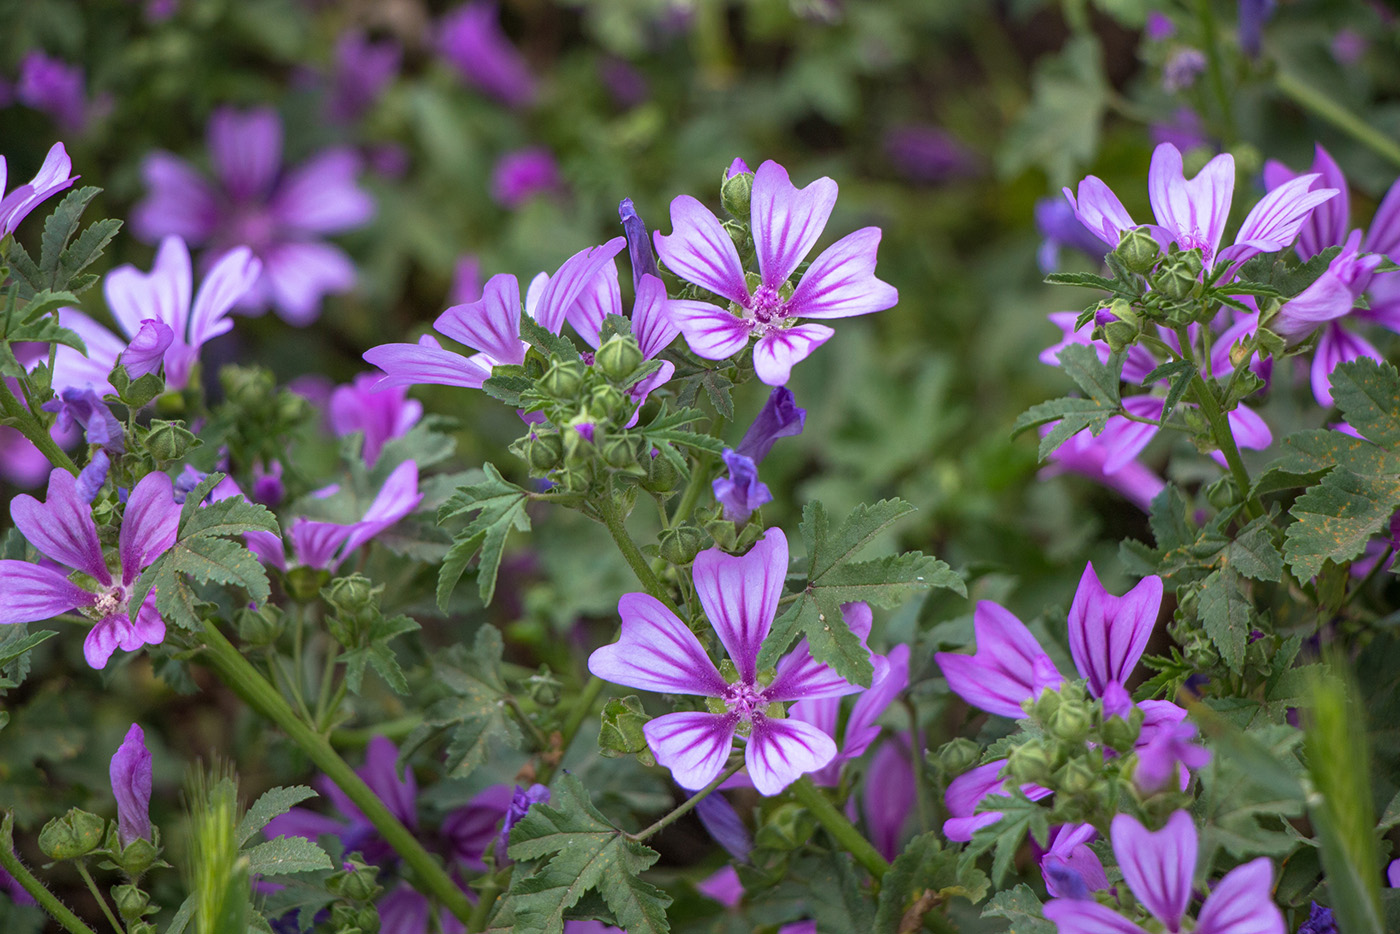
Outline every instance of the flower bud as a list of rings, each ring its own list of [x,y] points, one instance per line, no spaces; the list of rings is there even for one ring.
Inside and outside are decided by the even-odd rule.
[[[237,614],[236,621],[240,638],[251,645],[267,646],[276,642],[284,630],[284,617],[282,611],[271,602],[267,602],[261,607],[255,610],[245,608]]]
[[[157,934],[157,928],[151,923],[144,921],[132,921],[127,928],[127,934]]]
[[[379,597],[383,590],[383,584],[377,587],[367,578],[359,574],[354,574],[344,577],[337,577],[321,590],[321,596],[338,614],[350,619],[358,619],[367,616],[372,619],[379,606]]]
[[[345,869],[328,877],[326,881],[326,887],[331,893],[352,901],[365,902],[372,900],[382,889],[377,880],[379,872],[378,868],[353,860],[345,863]]]
[[[41,851],[53,860],[75,859],[89,853],[101,844],[107,822],[93,813],[74,808],[61,818],[52,818],[41,831],[38,840]]]
[[[602,459],[610,466],[619,469],[635,465],[641,453],[644,442],[640,436],[626,432],[608,437],[601,448]]]
[[[652,764],[652,759],[643,730],[644,724],[650,719],[645,712],[638,697],[633,694],[623,698],[610,698],[604,706],[599,737],[600,755],[612,758],[635,754],[646,764]]]
[[[1235,504],[1239,500],[1238,488],[1231,475],[1226,474],[1208,486],[1206,490],[1206,496],[1209,503],[1218,510],[1224,510]]]
[[[129,884],[122,884],[113,887],[111,891],[119,913],[128,922],[140,918],[144,913],[150,902],[150,896],[135,885]]]
[[[1082,743],[1087,737],[1092,727],[1092,713],[1088,705],[1081,700],[1075,699],[1065,699],[1048,723],[1049,728],[1052,734],[1070,744]]]
[[[628,396],[614,386],[605,384],[594,387],[588,402],[588,411],[596,421],[622,424],[626,422],[631,414],[632,404]]]
[[[562,683],[554,677],[548,665],[542,664],[536,674],[526,679],[526,685],[531,699],[542,707],[552,707],[560,702]]]
[[[1174,254],[1159,272],[1154,283],[1157,290],[1169,298],[1180,301],[1190,297],[1198,290],[1203,269],[1203,265],[1199,252],[1194,250],[1189,252]]]
[[[1105,743],[1111,748],[1120,753],[1125,754],[1134,748],[1140,733],[1141,724],[1143,717],[1141,709],[1135,706],[1128,719],[1116,716],[1107,718],[1101,726],[1101,735]]]
[[[128,877],[137,878],[158,862],[161,851],[150,841],[143,837],[138,837],[113,856],[114,861]]]
[[[540,389],[553,398],[563,400],[570,400],[576,397],[583,384],[585,376],[585,367],[581,360],[560,361],[555,360],[539,382]]]
[[[1081,758],[1075,758],[1066,764],[1057,774],[1055,783],[1058,789],[1074,795],[1083,794],[1092,788],[1098,778],[1093,769]]]
[[[563,457],[563,443],[557,432],[545,430],[542,434],[537,428],[531,435],[518,441],[512,449],[528,463],[533,473],[539,475],[545,474],[559,466]]]
[[[299,602],[307,603],[317,599],[322,589],[329,580],[330,576],[327,570],[303,566],[299,566],[290,570],[287,576],[287,590],[290,596]]]
[[[751,196],[755,177],[753,173],[742,172],[729,176],[723,180],[720,193],[721,204],[725,211],[733,217],[743,220],[749,219],[751,208]]]
[[[643,360],[643,355],[636,339],[630,335],[614,334],[595,353],[595,365],[608,379],[622,383],[634,373]]]
[[[934,760],[936,767],[948,778],[955,777],[967,771],[975,765],[983,750],[978,744],[967,738],[959,737],[944,744],[937,750]]]
[[[1007,772],[1016,784],[1034,783],[1044,784],[1052,772],[1050,757],[1040,743],[1032,741],[1016,748],[1009,757]]]
[[[816,828],[816,821],[803,806],[795,802],[789,802],[776,808],[769,816],[768,820],[758,829],[755,842],[759,848],[786,851],[794,850],[809,843]]]
[[[738,221],[725,221],[722,225],[742,258],[746,257],[752,253],[753,249],[752,237],[747,225]]]
[[[653,455],[650,459],[647,476],[640,485],[649,492],[659,494],[672,493],[677,487],[681,478],[680,472],[668,458],[659,454]]]
[[[1118,257],[1131,272],[1144,273],[1150,270],[1156,263],[1161,254],[1161,249],[1155,238],[1144,228],[1139,227],[1123,232],[1115,252]]]
[[[146,440],[147,448],[158,463],[169,463],[182,459],[189,450],[198,443],[196,437],[184,427],[183,422],[158,420],[151,421]]]
[[[681,567],[691,564],[699,553],[708,543],[708,536],[700,529],[692,525],[684,525],[663,530],[659,537],[659,549],[661,557],[670,564]]]
[[[226,366],[220,372],[220,380],[226,398],[237,407],[245,409],[262,408],[273,399],[276,389],[275,380],[269,371],[256,367]]]

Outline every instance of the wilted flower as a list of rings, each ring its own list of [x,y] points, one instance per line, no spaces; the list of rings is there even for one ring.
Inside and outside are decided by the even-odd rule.
[[[152,829],[149,814],[149,805],[152,788],[152,757],[144,742],[144,732],[139,725],[133,723],[110,764],[110,778],[112,790],[118,806],[118,836],[121,846],[125,847],[137,838],[152,839]]]
[[[87,443],[100,446],[115,455],[124,451],[124,430],[109,408],[90,387],[63,387],[56,396],[41,406],[44,411],[58,414],[54,428],[61,433],[71,432],[76,426],[81,426]]]
[[[774,388],[764,406],[736,449],[725,449],[721,454],[729,473],[728,477],[717,477],[712,482],[714,496],[723,508],[724,519],[737,523],[745,523],[753,512],[772,499],[771,490],[758,479],[757,466],[770,450],[778,438],[800,434],[805,422],[806,411],[796,406],[792,393],[782,385]]]

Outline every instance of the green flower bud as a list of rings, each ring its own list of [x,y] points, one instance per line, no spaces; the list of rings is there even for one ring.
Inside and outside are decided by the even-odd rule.
[[[1067,763],[1057,774],[1055,784],[1058,789],[1074,795],[1083,794],[1093,787],[1098,778],[1093,769],[1083,759],[1077,758]]]
[[[736,218],[747,220],[751,212],[751,196],[755,175],[748,172],[740,172],[724,179],[721,186],[721,205],[727,213]]]
[[[1135,706],[1127,720],[1119,716],[1110,717],[1103,722],[1101,729],[1101,735],[1105,743],[1117,752],[1125,754],[1133,749],[1139,736],[1143,712]]]
[[[596,352],[594,365],[610,380],[621,382],[629,378],[643,361],[643,355],[636,339],[630,335],[614,334]]]
[[[625,423],[629,418],[633,407],[629,397],[616,387],[605,384],[594,387],[588,402],[588,411],[596,421],[620,425]]]
[[[944,744],[937,750],[934,760],[936,767],[946,776],[950,778],[963,774],[975,765],[980,757],[982,750],[978,744],[967,738],[959,737]]]
[[[287,576],[287,588],[289,595],[299,602],[308,603],[317,599],[322,589],[330,579],[330,574],[327,570],[301,566],[291,569]]]
[[[379,872],[377,868],[352,860],[346,864],[346,869],[327,878],[326,885],[330,892],[352,901],[366,902],[375,898],[382,890],[377,880]]]
[[[365,934],[359,923],[359,906],[341,903],[332,906],[331,915],[331,927],[335,934]]]
[[[1059,709],[1063,699],[1060,692],[1053,690],[1047,689],[1042,691],[1039,697],[1029,702],[1023,702],[1023,706],[1029,706],[1029,711],[1032,717],[1042,724],[1050,723]]]
[[[1155,238],[1144,228],[1135,228],[1123,232],[1115,252],[1118,257],[1129,270],[1138,273],[1145,273],[1155,265],[1161,254],[1161,249]]]
[[[159,463],[170,463],[181,459],[193,447],[199,443],[196,437],[184,427],[183,422],[158,420],[151,421],[146,440],[147,449]]]
[[[276,391],[275,379],[270,371],[257,367],[225,366],[220,372],[220,380],[226,398],[237,407],[244,409],[265,408],[272,400]]]
[[[246,608],[239,611],[236,620],[240,637],[250,645],[265,646],[275,643],[285,629],[284,613],[274,603],[269,602],[255,610]]]
[[[1175,254],[1158,273],[1154,284],[1157,290],[1167,297],[1174,300],[1184,300],[1194,295],[1199,288],[1203,267],[1199,251],[1192,251]]]
[[[605,463],[612,467],[619,469],[635,465],[643,447],[643,439],[639,436],[626,432],[608,437],[601,448],[601,454]]]
[[[1007,771],[1017,785],[1029,783],[1045,784],[1052,772],[1052,766],[1050,756],[1040,743],[1033,741],[1016,748],[1009,757]]]
[[[554,677],[548,665],[542,664],[536,674],[526,679],[526,683],[529,695],[534,702],[544,707],[552,707],[559,702],[561,695],[562,683]]]
[[[779,806],[773,811],[763,825],[759,827],[755,836],[755,844],[761,848],[782,851],[790,851],[806,845],[810,842],[816,828],[816,821],[803,806],[795,802],[790,802]]]
[[[659,537],[660,556],[670,564],[681,567],[691,564],[699,553],[708,543],[708,536],[700,529],[689,524],[663,530]]]
[[[1078,699],[1064,699],[1048,725],[1052,734],[1070,744],[1078,744],[1084,742],[1092,728],[1092,712],[1089,705]]]
[[[634,754],[647,765],[655,764],[642,729],[649,718],[643,709],[639,698],[633,694],[623,698],[610,698],[604,706],[599,737],[600,754],[606,757],[618,757]]]
[[[383,585],[376,587],[368,578],[357,573],[344,577],[338,577],[322,590],[322,596],[337,612],[350,616],[356,616],[367,610],[373,611],[378,609],[380,593],[384,590]]]
[[[753,244],[750,232],[746,223],[733,220],[724,221],[722,226],[729,235],[741,258],[745,258],[753,252]]]
[[[649,492],[659,494],[671,493],[678,487],[681,479],[681,473],[668,458],[658,453],[650,457],[647,477],[641,482],[641,486]]]
[[[1230,474],[1223,476],[1208,486],[1206,490],[1206,496],[1209,503],[1218,510],[1224,510],[1239,501],[1238,488]]]
[[[132,921],[127,928],[127,934],[157,934],[157,928],[151,923],[144,921]]]
[[[561,400],[572,400],[576,397],[585,379],[586,369],[581,360],[561,361],[555,360],[539,382],[540,389],[549,396]]]
[[[114,853],[114,861],[129,877],[137,878],[158,862],[161,851],[155,844],[143,837],[137,837],[118,853]]]
[[[52,818],[39,833],[39,847],[44,854],[54,860],[74,859],[88,854],[102,843],[107,821],[96,815],[73,807],[63,818]]]
[[[128,922],[142,917],[150,902],[149,895],[133,884],[123,884],[112,887],[111,892],[120,914]]]
[[[548,431],[541,433],[537,432],[526,443],[524,449],[526,460],[534,472],[543,474],[555,469],[561,464],[563,457],[563,443],[557,431]]]

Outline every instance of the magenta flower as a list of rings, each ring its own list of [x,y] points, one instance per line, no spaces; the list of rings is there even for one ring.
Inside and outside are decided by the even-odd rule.
[[[1114,456],[1116,452],[1100,438],[1085,430],[1073,436],[1052,453],[1038,475],[1041,480],[1064,473],[1071,473],[1083,476],[1118,492],[1144,512],[1149,512],[1151,502],[1165,487],[1165,481],[1151,470],[1135,460],[1120,464]],[[1051,426],[1044,426],[1042,434],[1049,433]],[[1115,470],[1108,469],[1111,459],[1116,466]]]
[[[164,641],[165,623],[155,608],[155,592],[149,593],[133,620],[128,616],[132,586],[142,571],[174,544],[180,515],[169,476],[151,473],[137,483],[126,504],[118,540],[119,579],[114,578],[104,557],[90,505],[79,496],[76,479],[63,468],[51,471],[46,501],[41,503],[25,493],[15,497],[11,505],[12,520],[23,536],[46,558],[87,575],[99,588],[96,592],[83,588],[51,566],[15,560],[0,560],[0,590],[7,598],[0,602],[0,624],[37,622],[76,609],[96,621],[84,640],[84,655],[90,666],[101,670],[118,647],[128,652]]]
[[[1140,904],[1172,934],[1183,929],[1182,923],[1191,898],[1198,851],[1197,831],[1188,811],[1176,811],[1159,832],[1149,832],[1132,816],[1119,814],[1111,824],[1111,842],[1125,882]],[[1283,916],[1272,900],[1273,867],[1265,856],[1232,869],[1211,890],[1199,912],[1193,930],[1201,934],[1287,934]],[[1097,901],[1075,898],[1056,898],[1043,907],[1044,916],[1056,924],[1059,934],[1145,934],[1144,929]]]
[[[1313,209],[1336,195],[1336,189],[1308,190],[1316,176],[1301,176],[1268,193],[1247,215],[1231,247],[1219,249],[1233,194],[1235,175],[1233,157],[1225,153],[1214,158],[1191,181],[1184,178],[1181,154],[1173,144],[1163,142],[1155,150],[1149,170],[1149,200],[1158,224],[1147,227],[1164,247],[1174,243],[1183,250],[1200,249],[1206,268],[1221,260],[1237,265],[1257,254],[1282,250],[1292,243]],[[1093,175],[1079,182],[1078,197],[1067,188],[1063,190],[1081,223],[1111,248],[1116,248],[1123,232],[1139,227],[1107,185]]]
[[[760,413],[747,431],[736,449],[725,448],[721,455],[730,475],[726,477],[716,477],[711,484],[716,501],[722,506],[724,519],[741,524],[746,522],[755,510],[772,500],[771,490],[758,479],[757,467],[779,437],[799,435],[805,423],[806,411],[796,406],[792,393],[783,385],[774,388]]]
[[[380,491],[359,521],[347,524],[329,522],[300,517],[292,524],[289,535],[294,556],[301,565],[335,571],[348,556],[415,510],[424,497],[418,487],[418,472],[416,462],[409,460],[402,463],[389,474]],[[249,539],[250,547],[262,557],[285,571],[286,563],[279,546],[268,554],[253,545],[253,539]]]
[[[206,274],[192,300],[192,265],[187,245],[179,236],[169,236],[162,241],[150,274],[128,264],[112,270],[104,280],[104,295],[120,329],[126,334],[127,342],[85,314],[69,307],[60,310],[59,322],[79,334],[89,351],[86,357],[70,347],[60,345],[55,358],[54,387],[90,387],[99,392],[114,392],[106,377],[119,359],[133,378],[164,365],[167,385],[177,390],[189,386],[202,345],[232,329],[231,309],[256,286],[263,264],[244,246],[225,253]]]
[[[977,811],[982,801],[991,796],[1005,796],[1010,794],[1009,780],[1002,776],[1007,764],[1007,759],[999,759],[974,768],[954,779],[945,792],[945,801],[950,817],[945,821],[943,829],[948,839],[957,842],[968,842],[978,830],[996,824],[1004,815],[998,811]],[[1020,786],[1020,791],[1033,801],[1041,800],[1053,793],[1051,789],[1028,783]]]
[[[1090,824],[1062,825],[1052,830],[1049,850],[1040,858],[1039,865],[1047,891],[1052,897],[1076,899],[1093,899],[1093,892],[1106,890],[1109,886],[1101,859],[1087,846],[1098,834]]]
[[[372,467],[377,460],[386,442],[404,435],[418,422],[422,414],[422,403],[407,398],[407,387],[393,386],[376,390],[375,385],[382,379],[378,374],[360,373],[351,384],[337,387],[331,394],[329,401],[329,418],[333,431],[341,437],[357,432],[363,435],[362,456],[366,464]]]
[[[341,147],[324,150],[296,169],[282,169],[282,121],[270,107],[243,112],[223,107],[212,115],[208,128],[208,146],[216,180],[212,183],[190,164],[164,151],[146,157],[142,171],[149,193],[133,210],[131,223],[138,236],[150,242],[173,234],[196,246],[207,246],[216,257],[238,246],[247,246],[262,263],[262,276],[242,304],[253,311],[271,305],[285,321],[301,327],[318,317],[323,295],[348,291],[356,282],[354,265],[343,251],[320,238],[362,226],[374,212],[373,199],[354,184],[361,160],[353,151]]]
[[[439,53],[471,83],[511,107],[523,107],[532,103],[536,95],[535,81],[526,62],[501,29],[496,3],[485,0],[474,0],[445,14],[439,26],[436,46]]]
[[[118,835],[121,846],[125,847],[138,838],[152,839],[152,828],[149,816],[149,805],[152,788],[152,757],[144,742],[144,732],[139,725],[133,723],[110,764],[110,781],[118,809]]]
[[[372,106],[384,88],[399,72],[403,51],[394,40],[370,41],[362,31],[351,29],[342,34],[336,43],[334,71],[327,108],[330,119],[339,123],[349,123],[363,116]]]
[[[906,828],[917,804],[918,784],[911,760],[913,753],[906,735],[885,739],[872,755],[868,771],[864,778],[861,799],[861,808],[871,842],[887,860],[893,861],[902,849]],[[852,807],[848,804],[848,815]]]
[[[62,143],[55,143],[48,152],[40,169],[28,183],[18,186],[0,199],[0,237],[11,235],[34,208],[57,192],[68,189],[79,177],[71,175],[72,163]],[[8,183],[8,170],[5,158],[0,155],[0,193]]]
[[[860,691],[826,666],[812,659],[805,640],[779,663],[771,684],[760,681],[755,660],[774,620],[788,566],[788,542],[780,529],[773,528],[743,557],[733,557],[711,547],[694,561],[693,578],[697,596],[738,673],[735,681],[727,683],[690,629],[655,598],[641,593],[626,594],[618,603],[622,622],[620,641],[596,650],[589,659],[590,672],[613,683],[664,693],[698,695],[714,699],[710,710],[669,713],[647,722],[643,731],[658,762],[670,769],[677,783],[688,789],[701,789],[719,776],[726,766],[736,734],[746,737],[745,759],[749,777],[760,794],[775,795],[801,775],[824,767],[838,753],[834,741],[820,729],[802,721],[773,716],[770,705]]]
[[[492,197],[500,206],[514,210],[536,195],[560,190],[562,183],[556,160],[549,150],[538,146],[532,146],[506,153],[497,162],[492,172],[491,187]]]
[[[866,227],[842,238],[815,258],[791,293],[787,291],[788,281],[821,235],[836,201],[837,184],[824,176],[800,191],[793,186],[784,167],[768,160],[756,172],[751,197],[751,225],[759,269],[758,284],[751,289],[733,240],[712,212],[691,196],[680,196],[671,203],[672,235],[655,234],[656,251],[671,271],[729,301],[733,310],[701,301],[672,301],[671,312],[693,352],[706,359],[723,360],[745,349],[751,337],[757,338],[753,359],[756,374],[768,385],[785,385],[792,368],[835,333],[823,324],[796,324],[798,318],[836,318],[866,314],[890,308],[899,300],[897,290],[874,276],[880,228]]]
[[[84,73],[81,66],[68,64],[59,59],[53,58],[38,50],[31,50],[20,60],[18,81],[15,90],[15,96],[23,105],[47,114],[66,133],[82,133],[93,113],[86,94]]]
[[[80,425],[86,441],[114,454],[120,454],[124,449],[125,434],[122,426],[108,407],[91,388],[64,387],[54,398],[42,404],[42,410],[57,414],[54,430],[61,434],[72,434]]]

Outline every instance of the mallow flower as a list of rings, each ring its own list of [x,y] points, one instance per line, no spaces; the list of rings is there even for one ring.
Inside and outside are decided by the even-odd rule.
[[[125,847],[138,838],[152,839],[152,828],[149,816],[149,805],[152,789],[152,757],[144,742],[144,732],[139,725],[133,723],[118,750],[111,760],[109,769],[111,786],[118,807],[118,836],[121,846]]]
[[[791,182],[786,168],[767,160],[755,173],[750,201],[751,226],[759,273],[751,283],[733,241],[717,217],[696,199],[684,194],[671,202],[672,235],[655,234],[656,251],[670,271],[728,301],[728,308],[702,301],[673,300],[670,311],[693,352],[706,359],[721,360],[740,352],[756,337],[752,363],[759,378],[768,385],[785,385],[792,367],[835,334],[826,324],[797,324],[799,318],[829,319],[867,314],[890,308],[898,302],[898,290],[873,275],[881,230],[870,226],[845,236],[815,258],[794,288],[788,281],[821,236],[836,201],[838,184],[826,176],[799,190]]]
[[[141,168],[148,195],[133,209],[131,224],[137,236],[151,242],[174,235],[217,256],[244,245],[262,262],[262,274],[239,307],[258,312],[270,304],[286,322],[302,327],[318,317],[323,295],[348,291],[356,282],[355,266],[344,252],[321,238],[362,226],[374,212],[373,199],[354,182],[361,166],[358,154],[347,148],[325,149],[297,168],[283,169],[282,121],[271,107],[242,112],[227,107],[218,109],[209,120],[207,139],[215,180],[211,181],[189,163],[167,152],[148,154]]]
[[[50,473],[46,502],[23,493],[11,502],[12,520],[26,540],[47,558],[83,574],[84,587],[54,567],[17,560],[0,560],[0,624],[38,622],[75,609],[96,621],[84,640],[84,656],[92,668],[103,669],[118,646],[128,652],[164,641],[165,623],[155,608],[155,591],[150,591],[135,615],[128,612],[132,589],[140,573],[175,543],[180,510],[174,499],[171,479],[163,473],[148,474],[137,483],[127,498],[118,539],[118,575],[114,576],[103,553],[90,504],[81,498],[74,475],[58,467]]]
[[[376,389],[381,376],[371,373],[361,373],[349,384],[336,387],[330,394],[328,410],[330,424],[336,435],[342,437],[359,431],[363,436],[361,454],[366,464],[372,468],[386,443],[405,434],[420,420],[423,410],[420,402],[407,398],[407,388],[401,386]]]
[[[29,182],[18,186],[0,198],[0,238],[11,235],[34,208],[53,195],[70,187],[79,177],[71,174],[72,162],[63,145],[60,141],[50,148],[40,169]],[[8,183],[8,166],[4,156],[0,156],[0,193]]]
[[[473,0],[448,12],[439,23],[435,44],[439,54],[455,67],[466,80],[511,107],[528,106],[536,98],[536,84],[527,64],[500,26],[498,5],[490,0]]]
[[[860,690],[811,657],[806,640],[779,662],[772,680],[760,676],[756,658],[775,618],[788,566],[788,544],[782,530],[773,528],[744,557],[729,556],[716,547],[697,555],[693,567],[694,588],[706,615],[730,657],[734,673],[728,680],[710,659],[694,632],[654,597],[641,593],[624,594],[619,603],[621,634],[617,642],[594,651],[588,662],[591,673],[609,682],[661,693],[697,695],[709,698],[707,710],[674,712],[652,719],[643,728],[650,750],[681,786],[693,790],[705,787],[723,772],[737,735],[746,739],[744,763],[755,788],[763,795],[776,795],[802,774],[822,769],[838,754],[831,736],[810,723],[777,715],[774,704],[854,693]]]
[[[1112,821],[1110,839],[1125,883],[1139,905],[1169,932],[1180,932],[1191,900],[1198,853],[1198,834],[1189,812],[1183,810],[1173,813],[1161,830],[1152,833],[1133,817],[1121,813]],[[1261,857],[1231,870],[1209,890],[1192,929],[1198,934],[1287,934],[1282,913],[1272,899],[1273,867],[1268,857]],[[1088,898],[1056,898],[1042,907],[1045,918],[1056,924],[1059,934],[1146,934],[1146,929],[1103,904]]]
[[[416,462],[407,460],[397,466],[386,478],[379,492],[359,520],[352,523],[339,523],[299,517],[292,523],[289,533],[294,559],[302,566],[327,569],[334,572],[349,555],[413,512],[424,498],[418,487],[418,471]],[[270,533],[249,533],[245,538],[251,550],[263,560],[283,570],[287,567],[281,541]]]
[[[722,508],[725,519],[737,523],[745,523],[754,511],[772,499],[771,490],[758,479],[757,467],[779,437],[799,435],[805,423],[806,410],[796,406],[793,394],[783,385],[773,389],[760,412],[736,448],[723,450],[722,457],[728,471],[728,477],[716,477],[712,482],[713,495]]]
[[[129,264],[112,269],[103,281],[104,297],[126,339],[120,337],[84,313],[72,308],[60,308],[59,323],[79,334],[88,349],[86,356],[65,345],[59,345],[55,358],[53,382],[55,388],[89,387],[100,393],[114,392],[107,378],[115,363],[122,362],[133,379],[164,366],[167,386],[175,390],[188,387],[203,345],[233,328],[230,312],[257,284],[263,265],[246,246],[230,250],[215,262],[194,292],[191,256],[184,240],[177,236],[163,238],[149,274]]]

